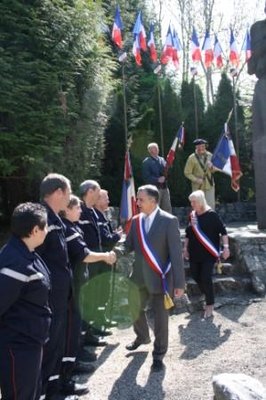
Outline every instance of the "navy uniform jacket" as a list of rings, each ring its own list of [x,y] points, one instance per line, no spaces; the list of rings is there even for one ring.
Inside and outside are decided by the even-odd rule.
[[[146,184],[152,184],[160,188],[164,188],[166,187],[166,183],[160,183],[158,182],[158,178],[164,175],[164,171],[166,164],[166,160],[162,157],[158,156],[157,158],[151,157],[149,157],[145,158],[142,164],[142,176],[145,183]]]
[[[83,233],[80,227],[76,224],[66,219],[62,219],[66,227],[66,239],[69,257],[70,263],[72,268],[75,268],[75,266],[83,261],[86,257],[86,256],[90,254],[90,251],[84,240]],[[85,269],[85,264],[84,267]]]
[[[82,204],[81,207],[82,208],[82,212],[78,224],[84,234],[84,240],[89,249],[93,251],[101,251],[101,239],[99,229],[97,223],[98,218],[94,208],[89,208],[84,204]]]
[[[61,308],[66,309],[68,299],[70,294],[72,275],[69,264],[66,240],[65,237],[65,227],[62,221],[58,215],[54,213],[48,205],[44,203],[48,214],[48,233],[43,244],[36,249],[37,251],[45,262],[50,272],[52,286],[51,297],[51,305],[56,305],[57,309]]]
[[[112,227],[110,222],[106,217],[100,210],[96,209],[95,209],[98,219],[97,218],[97,223],[101,237],[101,241],[102,247],[104,251],[112,250],[114,246],[120,239],[120,235],[114,232],[113,231]]]
[[[2,249],[0,253],[0,293],[1,297],[0,306],[0,340],[5,337],[8,341],[8,337],[12,332],[21,334],[25,339],[29,338],[43,345],[48,340],[51,315],[51,311],[48,304],[48,300],[50,289],[50,281],[49,272],[45,264],[36,252],[30,252],[22,240],[12,236],[8,242]]]

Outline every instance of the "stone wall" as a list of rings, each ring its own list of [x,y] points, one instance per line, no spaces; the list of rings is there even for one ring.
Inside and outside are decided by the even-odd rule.
[[[252,222],[256,221],[256,204],[248,202],[234,202],[236,203],[222,204],[216,206],[216,210],[221,218],[226,224],[236,222]],[[192,209],[189,207],[174,207],[173,210],[174,215],[178,217],[181,227],[185,227],[187,223],[189,214]],[[119,209],[116,207],[110,207],[110,216],[111,214],[115,225],[118,223],[119,217]]]
[[[256,203],[240,202],[234,202],[236,203],[221,204],[216,206],[216,211],[222,219],[226,224],[236,222],[252,222],[256,221]],[[191,207],[177,207],[173,209],[173,213],[178,216],[181,227],[185,227],[187,223],[189,214],[191,210]]]

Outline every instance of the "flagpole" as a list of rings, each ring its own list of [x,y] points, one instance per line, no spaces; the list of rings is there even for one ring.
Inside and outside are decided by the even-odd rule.
[[[239,146],[238,127],[238,121],[237,108],[236,89],[236,81],[237,77],[233,76],[233,100],[234,118],[235,133],[236,145],[236,153],[239,160]],[[239,191],[237,193],[237,200],[240,201],[240,188]]]
[[[128,145],[128,130],[127,111],[127,107],[126,92],[125,73],[125,65],[123,62],[122,67],[122,74],[123,92],[123,99],[124,117],[124,124],[125,142],[125,148],[127,151]]]
[[[194,103],[194,112],[195,122],[195,126],[196,138],[198,138],[198,111],[197,102],[196,89],[195,80],[195,76],[193,76],[193,87]]]
[[[159,76],[157,79],[158,98],[158,102],[159,118],[160,136],[161,146],[161,153],[164,158],[164,148],[163,131],[162,114],[161,94],[161,92],[159,80]]]

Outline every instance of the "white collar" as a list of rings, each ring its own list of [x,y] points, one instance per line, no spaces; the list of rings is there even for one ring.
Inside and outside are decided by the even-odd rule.
[[[148,216],[149,220],[149,226],[151,229],[152,224],[157,213],[159,209],[159,206],[157,206],[149,215],[145,214],[143,215],[147,218]]]

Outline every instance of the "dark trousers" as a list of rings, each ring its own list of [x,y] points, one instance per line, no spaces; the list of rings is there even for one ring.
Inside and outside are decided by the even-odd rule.
[[[67,381],[71,378],[72,374],[75,364],[80,345],[81,329],[82,324],[81,317],[79,309],[78,304],[72,296],[68,305],[67,319],[66,338],[64,356],[62,360],[61,376],[63,381]]]
[[[190,261],[190,267],[191,275],[198,285],[201,292],[205,295],[206,299],[206,304],[209,305],[213,305],[214,303],[214,291],[212,277],[213,272],[214,262],[209,260],[210,261],[200,262],[194,262]]]
[[[154,320],[154,337],[155,335],[153,354],[153,359],[162,360],[168,349],[168,319],[169,315],[164,306],[164,294],[150,294],[146,288],[138,288],[135,286],[130,286],[129,293],[129,306],[133,321],[133,327],[137,337],[135,341],[144,342],[150,338],[149,329],[146,312],[147,305],[149,305],[152,309]]]
[[[42,368],[42,395],[46,394],[47,398],[60,391],[60,376],[62,361],[64,355],[65,345],[66,330],[67,310],[67,301],[64,307],[57,307],[52,305],[52,311],[53,311],[51,324],[50,331],[50,339],[44,347],[43,359]]]
[[[9,332],[3,341],[0,334],[0,387],[2,400],[33,400],[38,399],[40,395],[41,377],[41,366],[43,350],[43,346],[35,341],[28,342],[18,334]]]

